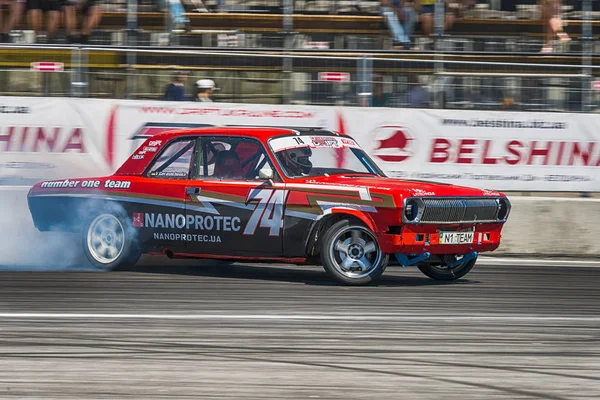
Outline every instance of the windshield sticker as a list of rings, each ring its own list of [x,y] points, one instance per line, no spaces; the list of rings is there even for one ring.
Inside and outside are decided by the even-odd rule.
[[[160,172],[151,172],[150,175],[152,177],[170,177],[183,178],[183,177],[187,178],[188,176],[188,172],[182,171],[162,171]]]
[[[347,138],[341,138],[330,136],[288,136],[271,140],[270,144],[274,152],[278,152],[284,150],[303,147],[318,148],[341,148],[345,147],[354,148],[360,148],[354,140]]]

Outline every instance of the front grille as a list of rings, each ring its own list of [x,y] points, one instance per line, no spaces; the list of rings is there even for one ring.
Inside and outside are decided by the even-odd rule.
[[[425,223],[462,223],[485,222],[496,222],[499,209],[499,205],[496,198],[423,198],[423,211],[420,222]]]

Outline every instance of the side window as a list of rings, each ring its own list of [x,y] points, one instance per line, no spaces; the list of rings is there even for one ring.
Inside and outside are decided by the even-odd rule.
[[[258,141],[246,138],[228,137],[216,137],[203,139],[201,149],[198,153],[197,171],[196,176],[204,179],[259,180],[259,170],[272,168],[263,146]]]
[[[151,167],[148,175],[149,177],[167,179],[187,179],[189,174],[190,164],[194,150],[195,138],[191,139],[179,140],[168,145]]]

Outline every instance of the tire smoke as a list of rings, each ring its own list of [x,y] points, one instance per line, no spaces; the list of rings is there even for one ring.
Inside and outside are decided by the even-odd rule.
[[[0,187],[0,270],[33,270],[40,271],[79,270],[92,268],[87,261],[81,249],[81,240],[78,234],[59,232],[40,232],[34,227],[27,203],[27,195],[29,188],[25,187]]]

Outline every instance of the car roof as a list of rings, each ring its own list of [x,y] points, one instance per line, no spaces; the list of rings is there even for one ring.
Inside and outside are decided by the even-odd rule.
[[[151,140],[161,139],[167,141],[179,137],[203,135],[210,136],[215,135],[238,136],[250,136],[265,141],[273,137],[285,135],[302,134],[325,135],[334,135],[345,136],[332,131],[319,128],[295,128],[273,127],[251,127],[229,126],[222,126],[218,127],[204,127],[198,128],[173,130],[164,132],[151,136]]]

